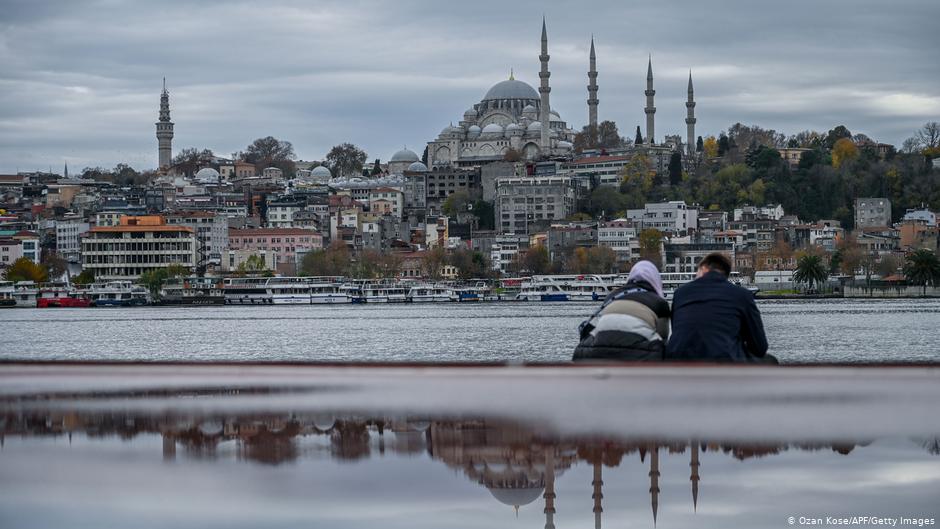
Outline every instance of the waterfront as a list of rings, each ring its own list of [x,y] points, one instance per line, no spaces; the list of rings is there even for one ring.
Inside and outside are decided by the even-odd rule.
[[[567,362],[577,341],[576,326],[598,306],[594,303],[485,303],[481,304],[421,304],[344,306],[186,307],[150,307],[115,309],[13,309],[0,312],[0,359],[55,360],[255,361],[500,362]],[[784,363],[940,362],[940,300],[784,300],[759,302],[773,353]]]

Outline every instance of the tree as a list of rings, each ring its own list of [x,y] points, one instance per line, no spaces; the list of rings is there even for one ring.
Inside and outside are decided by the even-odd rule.
[[[264,258],[258,254],[250,254],[237,268],[237,272],[240,274],[257,274],[269,271],[266,265]]]
[[[296,168],[294,161],[296,157],[291,143],[269,136],[257,139],[249,145],[243,153],[239,153],[238,157],[246,162],[254,164],[259,171],[269,167],[275,167],[280,168],[286,178],[293,178]],[[359,167],[361,171],[361,162]]]
[[[423,274],[428,278],[435,281],[441,278],[441,270],[447,261],[447,253],[445,249],[439,246],[427,250],[423,264]]]
[[[346,244],[341,241],[334,241],[328,248],[309,252],[305,255],[301,263],[300,274],[304,276],[345,276],[350,266],[351,259],[349,250]]]
[[[634,143],[636,145],[642,145],[643,143],[643,138],[639,124],[636,128],[635,138]]]
[[[142,177],[141,173],[140,173],[128,165],[123,163],[119,163],[112,172],[114,183],[119,186],[128,186],[141,185],[147,182],[146,177]]]
[[[529,247],[527,251],[517,254],[521,261],[519,265],[520,272],[535,275],[547,274],[551,268],[551,264],[548,251],[542,243],[534,246]]]
[[[482,253],[466,248],[459,248],[450,254],[449,259],[449,264],[457,268],[458,276],[462,279],[468,279],[489,277],[492,273],[489,267],[488,261]]]
[[[380,159],[376,158],[373,164],[373,167],[371,171],[370,176],[375,177],[379,176],[381,174],[382,170],[381,166]]]
[[[8,266],[3,276],[5,280],[14,282],[23,281],[31,281],[37,283],[41,283],[46,281],[48,276],[45,268],[25,257],[20,257]]]
[[[652,228],[642,230],[639,235],[640,255],[641,259],[650,261],[658,267],[662,266],[661,244],[663,235],[660,231]]]
[[[832,165],[837,169],[842,166],[845,162],[853,160],[857,158],[859,154],[856,144],[849,138],[840,138],[835,143],[832,149]]]
[[[94,272],[90,269],[86,269],[77,275],[71,278],[72,284],[79,286],[91,285],[94,281]]]
[[[158,297],[160,289],[167,280],[171,278],[180,277],[188,275],[190,271],[186,268],[180,265],[171,265],[167,267],[151,270],[143,273],[138,279],[138,283],[148,288],[152,296]]]
[[[66,273],[68,264],[66,260],[58,252],[45,251],[42,256],[41,264],[45,269],[47,273],[47,277],[53,280],[58,280]]]
[[[926,295],[926,289],[928,285],[937,286],[940,281],[940,261],[935,253],[927,249],[922,248],[910,253],[906,257],[906,262],[904,268],[904,273],[908,281],[916,285],[922,285],[924,289],[924,295]]]
[[[598,125],[597,132],[597,146],[602,149],[616,149],[622,147],[624,140],[619,134],[619,132],[615,122],[607,120],[605,120]]]
[[[718,139],[718,143],[717,156],[722,157],[726,155],[730,149],[730,140],[726,134],[721,133]]]
[[[703,147],[704,153],[706,158],[715,158],[719,156],[719,149],[718,142],[714,136],[708,136],[703,143]]]
[[[585,125],[580,132],[576,134],[573,143],[574,150],[579,153],[588,150],[598,148],[598,129],[589,125]]]
[[[811,290],[814,285],[820,286],[825,282],[828,277],[828,272],[820,256],[815,254],[804,254],[797,260],[797,267],[793,275],[793,279],[798,283],[806,283]]]
[[[451,217],[455,217],[459,214],[468,212],[467,205],[471,203],[470,200],[469,193],[465,191],[456,191],[445,200],[441,207],[442,212]]]
[[[876,273],[884,279],[885,278],[896,274],[901,265],[898,259],[891,254],[882,256],[880,261],[876,264],[875,269]]]
[[[936,122],[927,122],[921,129],[916,132],[914,137],[919,145],[922,149],[933,149],[940,148],[940,123]]]
[[[670,186],[678,186],[682,181],[682,159],[681,155],[678,151],[674,151],[671,156],[668,166]]]
[[[613,272],[617,262],[617,255],[612,249],[606,246],[593,246],[587,250],[587,268],[586,273],[603,274],[608,274]]]
[[[510,148],[504,153],[503,160],[507,162],[513,163],[521,161],[523,157],[521,152],[512,148]]]
[[[704,145],[702,136],[698,136],[696,143],[696,152],[701,153],[704,149]]]
[[[192,176],[201,168],[208,166],[212,161],[215,155],[211,150],[207,149],[199,150],[195,148],[184,148],[173,157],[171,161],[171,167],[178,173],[185,175]]]
[[[832,150],[838,140],[845,138],[852,139],[852,134],[844,125],[839,125],[829,131],[823,141],[823,144],[827,149]]]
[[[333,147],[326,156],[326,164],[335,176],[343,177],[357,175],[361,172],[363,164],[367,158],[367,154],[362,150],[350,143],[343,143]]]

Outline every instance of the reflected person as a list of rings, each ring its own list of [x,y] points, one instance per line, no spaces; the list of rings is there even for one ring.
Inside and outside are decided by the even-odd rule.
[[[669,361],[692,361],[758,363],[779,363],[773,356],[767,354],[768,346],[759,309],[751,292],[728,281],[732,266],[730,261],[724,254],[712,253],[703,258],[698,267],[696,279],[678,288],[674,294],[672,306],[672,335],[666,348],[665,359]]]
[[[663,361],[665,343],[669,336],[670,307],[663,295],[662,281],[657,267],[649,261],[639,261],[632,267],[626,285],[609,294],[602,306],[593,316],[580,325],[580,342],[574,351],[573,361],[597,360],[638,361]]]

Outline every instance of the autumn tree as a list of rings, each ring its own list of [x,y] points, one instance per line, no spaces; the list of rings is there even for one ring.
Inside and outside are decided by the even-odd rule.
[[[715,158],[719,156],[718,152],[718,143],[717,139],[713,136],[709,136],[704,139],[703,144],[703,150],[706,158]]]
[[[847,162],[855,159],[858,157],[859,153],[857,146],[850,138],[840,138],[835,143],[832,149],[832,166],[837,169]]]
[[[823,140],[823,144],[826,149],[832,150],[837,142],[841,139],[852,139],[852,134],[843,124],[835,127],[828,132]]]
[[[5,271],[3,276],[6,281],[11,281],[15,282],[22,281],[32,281],[36,283],[41,283],[46,281],[48,276],[45,268],[25,257],[20,257],[8,266]]]
[[[646,154],[635,154],[628,163],[620,171],[621,181],[620,191],[628,197],[627,207],[641,207],[654,185],[656,177],[656,172],[650,159]]]
[[[65,258],[60,254],[56,252],[44,251],[42,257],[40,264],[45,268],[48,277],[52,280],[57,280],[63,276],[66,273],[68,264]]]
[[[248,146],[244,152],[236,154],[238,158],[255,166],[258,171],[271,167],[276,167],[281,170],[286,178],[293,178],[296,170],[295,161],[296,157],[292,144],[287,141],[279,140],[271,136],[257,139]]]
[[[574,150],[579,153],[588,150],[597,148],[598,144],[598,132],[597,128],[590,125],[586,125],[575,136],[573,143]]]
[[[367,154],[362,150],[356,146],[350,143],[343,143],[332,147],[326,156],[325,163],[334,176],[345,177],[357,175],[361,172],[363,164],[367,158]]]
[[[512,148],[506,150],[503,156],[503,161],[513,163],[521,161],[523,157],[521,152]]]
[[[77,275],[71,278],[71,283],[77,286],[86,286],[92,284],[94,281],[94,272],[90,269],[85,269]]]
[[[624,140],[619,134],[617,126],[615,122],[609,120],[605,120],[600,123],[597,128],[597,147],[601,149],[616,149],[623,146]]]
[[[663,235],[660,231],[652,228],[648,228],[641,231],[639,235],[640,257],[645,260],[649,260],[658,267],[662,267],[662,254],[661,250]]]
[[[442,268],[447,262],[447,253],[445,249],[439,246],[437,246],[426,251],[423,263],[422,271],[424,276],[432,280],[437,280],[441,278],[441,272]]]
[[[529,247],[526,251],[517,253],[517,257],[520,261],[518,268],[520,272],[538,275],[549,273],[551,270],[551,264],[549,254],[547,248],[541,244]]]

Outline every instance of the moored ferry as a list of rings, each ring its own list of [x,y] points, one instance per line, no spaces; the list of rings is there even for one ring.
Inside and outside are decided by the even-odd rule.
[[[273,277],[268,279],[265,284],[267,292],[272,304],[278,305],[285,304],[311,304],[311,286],[309,278],[301,277]]]
[[[13,296],[16,308],[33,308],[37,307],[37,302],[39,290],[35,282],[31,281],[19,281],[14,284],[15,291]]]
[[[165,305],[218,305],[226,303],[222,283],[218,278],[202,277],[174,278],[165,283],[160,292],[160,304]]]
[[[592,301],[603,300],[611,291],[613,287],[612,282],[606,277],[598,275],[540,275],[523,282],[521,289],[515,299],[519,301]]]
[[[117,306],[121,307],[132,306],[142,306],[150,304],[150,292],[144,287],[127,280],[117,280],[113,281],[95,282],[87,292],[93,306],[98,307],[106,307]]]
[[[409,290],[407,296],[407,300],[414,303],[433,302],[452,302],[453,291],[451,287],[440,284],[421,284],[412,286]]]
[[[663,285],[663,290],[665,299],[672,300],[674,293],[679,287],[696,279],[696,272],[684,272],[680,273],[672,272],[661,273]],[[745,288],[755,294],[759,289],[755,286],[749,283],[745,277],[741,276],[739,272],[733,271],[729,277],[729,282]],[[626,276],[618,276],[618,285],[626,282]]]
[[[361,287],[361,294],[362,300],[366,303],[403,303],[407,301],[408,288],[395,284],[375,283],[366,284]]]
[[[269,278],[263,277],[234,277],[224,279],[223,284],[223,292],[225,304],[248,305],[268,305],[273,304],[271,296],[267,288],[267,282]]]
[[[84,308],[92,306],[91,298],[84,292],[76,290],[63,283],[55,283],[41,286],[38,291],[37,304],[37,308]]]
[[[16,306],[16,301],[14,297],[15,289],[13,282],[9,281],[0,281],[0,308],[11,308]]]

